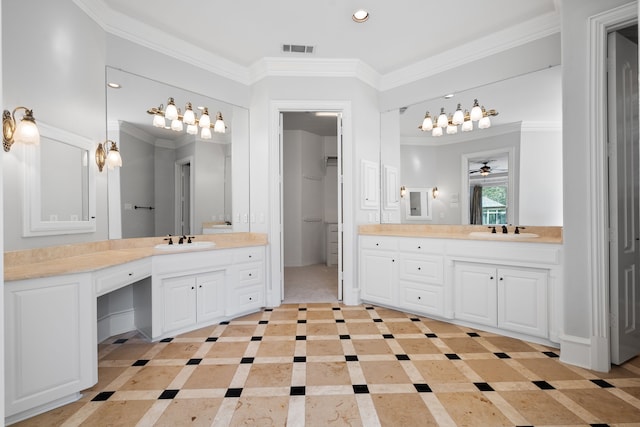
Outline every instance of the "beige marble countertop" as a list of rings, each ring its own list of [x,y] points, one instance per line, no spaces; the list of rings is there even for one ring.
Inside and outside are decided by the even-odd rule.
[[[558,244],[562,243],[562,227],[525,226],[521,231],[521,235],[514,235],[515,226],[508,226],[508,234],[502,235],[500,226],[496,227],[497,233],[493,235],[487,225],[425,225],[403,224],[373,224],[369,225],[359,225],[359,235],[373,235],[405,237],[424,237],[429,238],[452,239],[475,240],[509,242],[546,243],[553,243]],[[537,236],[528,236],[534,234]]]
[[[259,233],[226,233],[220,234],[195,236],[194,242],[209,241],[216,243],[214,247],[197,247],[175,251],[170,251],[154,248],[158,244],[167,244],[163,237],[123,239],[47,247],[27,250],[11,251],[4,252],[4,281],[29,279],[76,273],[89,272],[153,256],[159,256],[179,253],[256,246],[263,246],[267,244],[267,235]]]

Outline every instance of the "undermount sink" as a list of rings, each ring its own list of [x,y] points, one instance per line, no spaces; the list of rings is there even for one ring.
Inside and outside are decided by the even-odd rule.
[[[210,241],[200,241],[196,242],[186,243],[181,244],[175,243],[170,245],[166,243],[160,244],[155,245],[155,249],[163,250],[168,251],[177,251],[193,249],[202,249],[206,248],[215,247],[215,243]]]
[[[499,240],[510,240],[525,239],[536,238],[540,235],[533,233],[521,233],[517,234],[513,233],[501,233],[497,232],[495,233],[480,231],[470,232],[468,236],[475,237],[480,237]]]

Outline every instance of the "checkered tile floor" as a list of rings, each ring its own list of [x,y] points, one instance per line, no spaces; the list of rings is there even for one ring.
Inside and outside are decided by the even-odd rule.
[[[290,426],[520,426],[597,425],[640,426],[640,360],[635,359],[605,375],[560,363],[555,349],[374,306],[346,306],[336,303],[288,304],[152,344],[133,332],[112,338],[99,346],[99,383],[84,393],[83,399],[18,424],[26,426],[80,425],[93,426],[228,426],[261,425]]]

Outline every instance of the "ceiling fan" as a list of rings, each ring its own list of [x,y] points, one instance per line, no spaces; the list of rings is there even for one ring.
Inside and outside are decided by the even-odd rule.
[[[482,176],[486,176],[492,173],[497,172],[505,172],[508,170],[504,169],[499,169],[493,168],[488,164],[495,161],[493,160],[488,160],[490,161],[478,162],[482,164],[482,166],[475,170],[470,170],[469,175],[478,174]]]

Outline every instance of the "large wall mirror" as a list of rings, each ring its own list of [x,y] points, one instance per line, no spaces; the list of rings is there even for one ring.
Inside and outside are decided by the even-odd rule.
[[[442,97],[403,107],[397,113],[400,131],[399,144],[399,185],[408,188],[438,188],[437,197],[432,200],[431,219],[422,221],[429,224],[459,224],[482,223],[489,221],[514,224],[562,226],[562,187],[561,66],[556,66],[459,92],[449,100]],[[492,126],[480,130],[475,122],[473,131],[463,133],[458,125],[458,133],[435,136],[418,128],[422,123],[427,111],[435,118],[443,107],[447,113],[454,113],[459,103],[463,110],[470,110],[476,98],[487,109],[496,109],[499,114],[490,118]],[[491,187],[494,182],[492,197],[483,197],[487,202],[484,214],[472,218],[471,208],[479,204],[473,203],[474,187]],[[383,210],[381,217],[389,222],[409,222],[403,204],[397,213]],[[384,155],[383,162],[389,163],[390,156]],[[495,209],[489,209],[490,202]],[[499,204],[505,205],[500,211]]]
[[[107,122],[109,139],[117,141],[123,160],[123,167],[110,172],[109,184],[110,238],[123,238],[221,233],[235,231],[249,231],[247,214],[249,201],[248,176],[248,110],[207,96],[189,91],[118,69],[107,67]],[[171,129],[171,121],[161,117],[164,126],[153,126],[155,116],[148,111],[153,108],[164,110],[172,97],[180,115],[184,114],[189,102],[198,119],[207,108],[213,124],[219,111],[227,127],[224,133],[211,132],[211,138],[203,138],[198,128],[195,133],[187,132],[187,125],[180,130]],[[111,88],[108,83],[117,83],[118,88]]]
[[[54,235],[95,232],[96,228],[95,211],[95,163],[90,162],[93,151],[93,142],[89,139],[43,123],[38,122],[41,138],[40,145],[22,146],[25,161],[24,188],[24,210],[23,237],[35,236]]]

